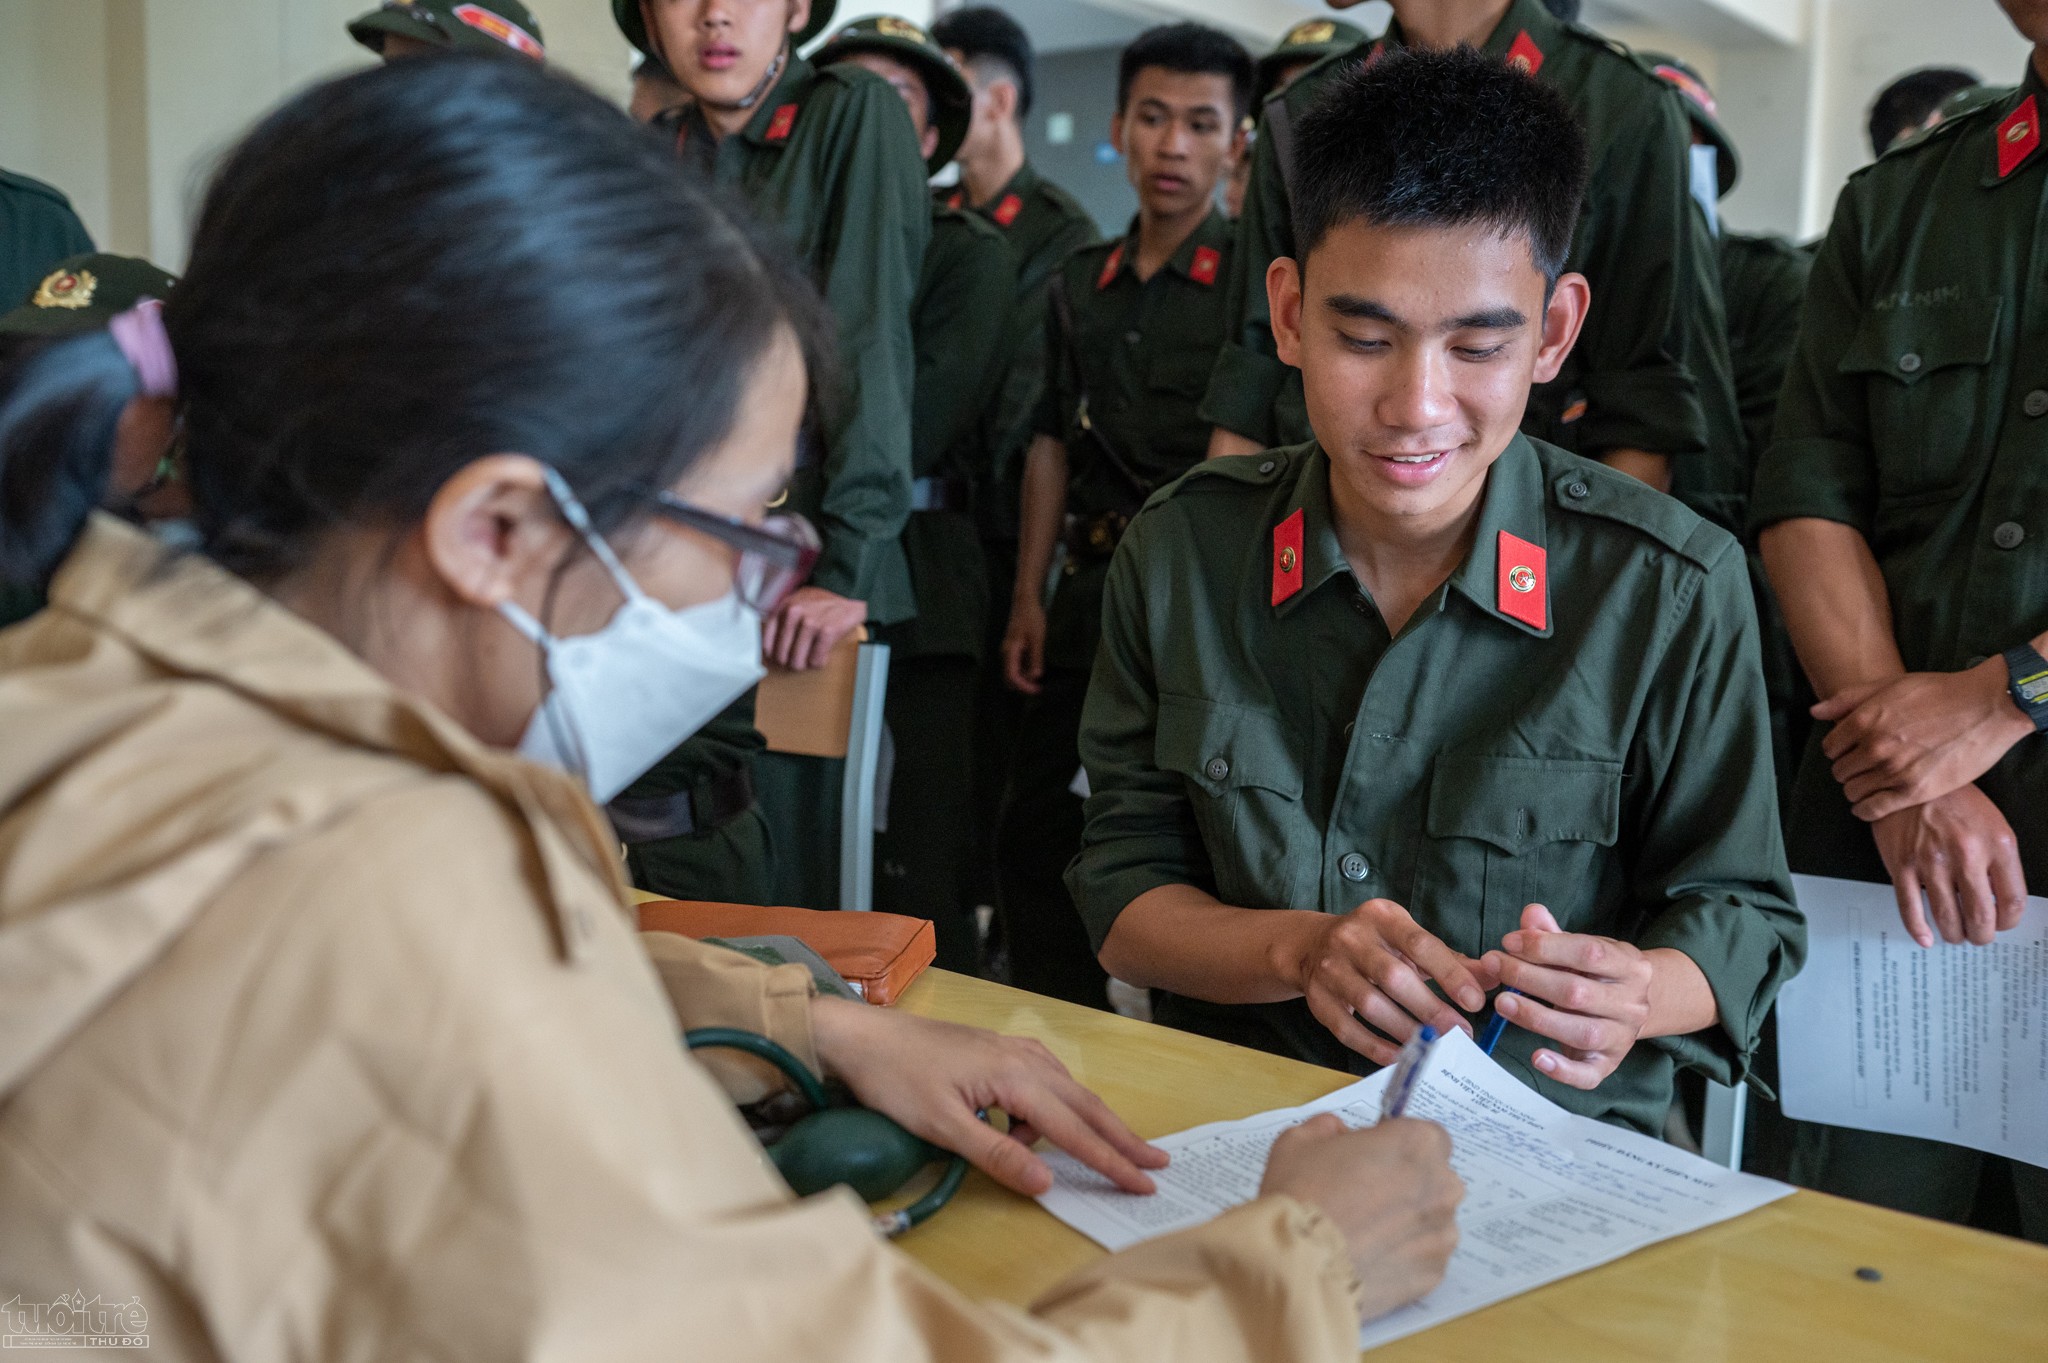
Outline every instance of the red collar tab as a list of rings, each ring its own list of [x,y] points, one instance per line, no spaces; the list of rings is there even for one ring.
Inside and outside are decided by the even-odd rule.
[[[1221,261],[1220,252],[1211,247],[1203,246],[1195,250],[1189,269],[1189,278],[1195,282],[1207,286],[1215,284]]]
[[[2039,147],[2041,138],[2035,95],[2028,94],[1997,128],[1997,168],[2000,179],[2007,177]]]
[[[788,139],[792,131],[799,112],[799,105],[791,103],[776,108],[764,132],[764,139],[769,142],[782,142]]]
[[[1520,32],[1506,54],[1505,63],[1511,69],[1519,70],[1522,74],[1532,77],[1536,76],[1544,61],[1544,54],[1525,29]]]
[[[1120,268],[1123,259],[1124,245],[1120,241],[1113,250],[1098,277],[1096,287],[1098,291],[1105,290],[1112,283]]]
[[[1498,533],[1497,552],[1497,609],[1503,614],[1523,622],[1540,631],[1547,628],[1546,551],[1504,530]]]
[[[945,199],[945,204],[949,209],[958,210],[962,207],[964,200],[964,193],[957,189]]]
[[[1005,195],[998,203],[991,216],[997,225],[1007,228],[1014,223],[1023,206],[1021,198],[1015,192]]]
[[[1299,592],[1304,584],[1303,550],[1304,536],[1304,512],[1297,508],[1274,529],[1271,604],[1277,607]]]

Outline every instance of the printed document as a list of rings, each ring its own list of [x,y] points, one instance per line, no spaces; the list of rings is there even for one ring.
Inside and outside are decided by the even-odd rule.
[[[1662,1142],[1566,1112],[1529,1089],[1485,1056],[1464,1032],[1455,1030],[1435,1045],[1407,1115],[1441,1123],[1453,1139],[1452,1163],[1467,1188],[1458,1216],[1461,1238],[1444,1282],[1424,1300],[1369,1322],[1361,1330],[1362,1349],[1389,1342],[1671,1237],[1731,1218],[1791,1193],[1786,1185],[1729,1170]],[[1111,1250],[1198,1224],[1255,1196],[1269,1148],[1281,1132],[1323,1112],[1333,1112],[1353,1128],[1375,1124],[1389,1071],[1382,1072],[1303,1106],[1190,1129],[1156,1142],[1173,1156],[1169,1167],[1153,1174],[1159,1191],[1151,1197],[1126,1194],[1070,1158],[1053,1153],[1056,1185],[1038,1200],[1054,1215]]]
[[[1891,886],[1795,875],[1796,896],[1808,922],[1809,956],[1803,971],[1782,989],[1778,1005],[1782,1101],[1789,1116],[1844,1127],[1936,1139],[2048,1167],[2048,899],[2030,898],[2020,924],[1984,946],[1941,942],[1923,949],[1905,932]]]

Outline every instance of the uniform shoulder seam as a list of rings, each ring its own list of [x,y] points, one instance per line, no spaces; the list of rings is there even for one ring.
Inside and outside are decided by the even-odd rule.
[[[1544,461],[1544,476],[1551,489],[1551,501],[1563,510],[1623,526],[1704,571],[1709,570],[1734,542],[1733,537],[1675,499],[1646,487],[1629,476],[1592,461],[1556,449]]]
[[[0,170],[0,182],[17,189],[49,199],[69,211],[73,206],[65,193],[53,185],[16,172]]]

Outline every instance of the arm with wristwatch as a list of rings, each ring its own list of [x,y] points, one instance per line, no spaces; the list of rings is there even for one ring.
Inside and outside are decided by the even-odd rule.
[[[1868,542],[1856,528],[1836,521],[1802,516],[1769,525],[1759,543],[1799,655],[1821,700],[1811,713],[1831,728],[1821,746],[1857,817],[1869,823],[1896,887],[1903,921],[1921,946],[1932,945],[1936,928],[1946,941],[1983,944],[2019,921],[2027,893],[2013,833],[2004,815],[1974,784],[2015,746],[2048,728],[2048,633],[2011,641],[1960,672],[1907,672],[1896,644],[1885,583]]]

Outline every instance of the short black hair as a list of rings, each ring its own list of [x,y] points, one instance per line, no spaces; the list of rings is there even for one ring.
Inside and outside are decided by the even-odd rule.
[[[1953,93],[1981,84],[1981,78],[1974,72],[1961,68],[1929,67],[1908,72],[1884,87],[1873,101],[1868,118],[1868,134],[1874,156],[1881,156],[1903,133],[1917,128]]]
[[[1234,38],[1214,28],[1188,21],[1154,27],[1141,33],[1124,48],[1119,59],[1116,110],[1123,112],[1137,74],[1145,68],[1158,68],[1183,74],[1213,74],[1227,77],[1231,88],[1233,123],[1248,113],[1255,76],[1255,63],[1246,48]]]
[[[983,5],[952,10],[934,20],[928,31],[940,47],[960,52],[970,65],[993,62],[1018,86],[1018,118],[1027,116],[1032,108],[1035,56],[1030,39],[1019,23],[1002,9]]]
[[[1331,230],[1357,219],[1381,226],[1495,226],[1503,235],[1526,234],[1538,269],[1553,283],[1562,271],[1580,212],[1587,176],[1586,138],[1571,110],[1552,89],[1467,46],[1443,51],[1406,48],[1352,61],[1334,72],[1299,124],[1295,152],[1293,216],[1298,260],[1304,261]]]

